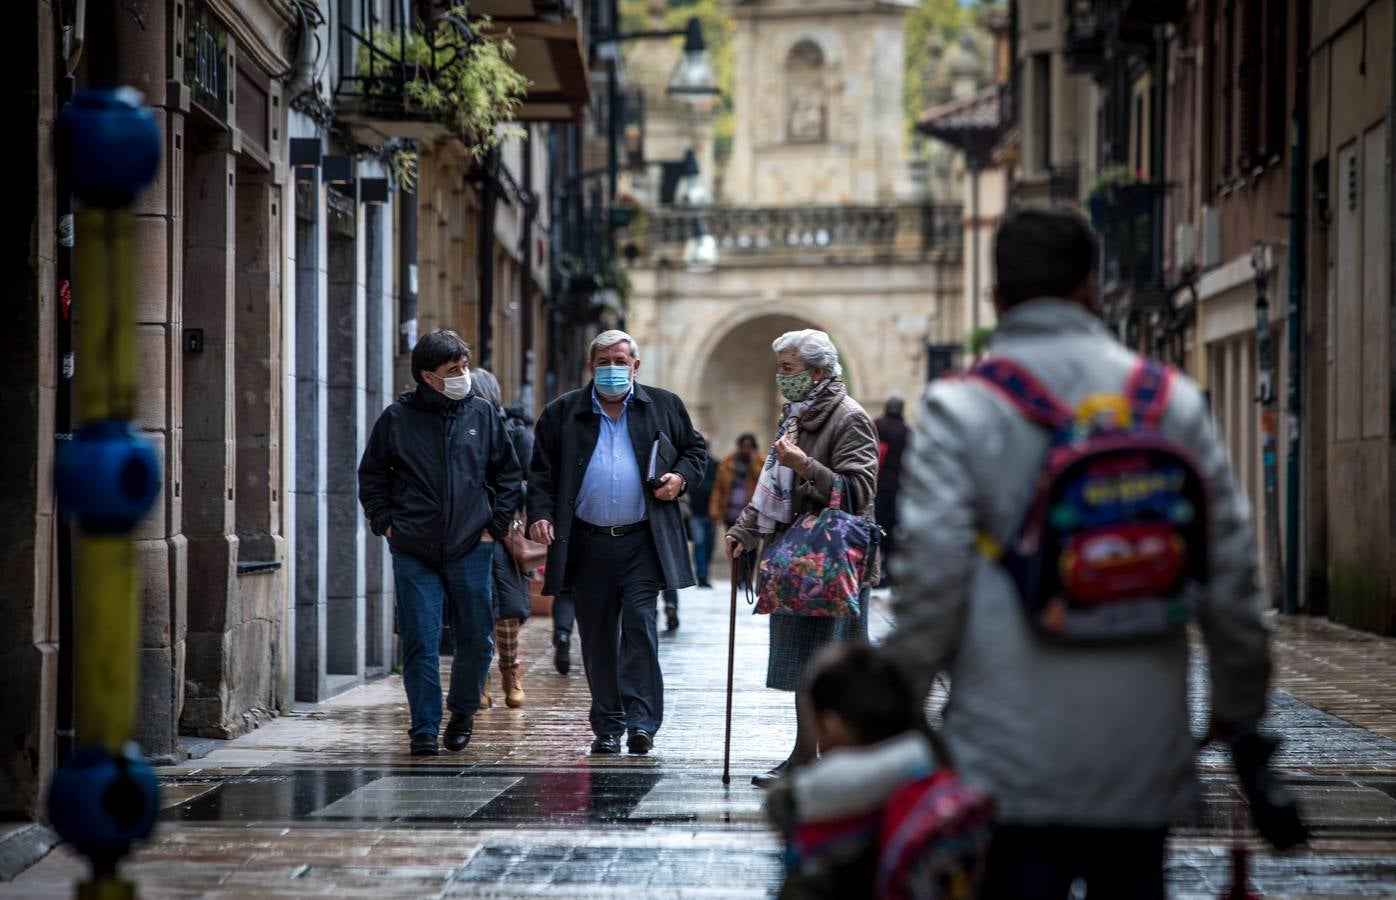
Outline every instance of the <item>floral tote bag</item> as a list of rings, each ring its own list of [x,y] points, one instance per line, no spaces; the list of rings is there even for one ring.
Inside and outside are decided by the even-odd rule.
[[[875,552],[880,533],[879,528],[870,517],[854,515],[842,509],[845,481],[837,475],[828,507],[817,513],[808,513],[798,518],[767,550],[759,566],[759,588],[754,611],[759,614],[788,614],[808,616],[854,617],[860,614],[859,595],[871,554]]]

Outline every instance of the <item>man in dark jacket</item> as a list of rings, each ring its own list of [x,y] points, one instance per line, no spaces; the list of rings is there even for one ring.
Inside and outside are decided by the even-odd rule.
[[[663,716],[663,684],[658,658],[656,597],[663,588],[681,589],[695,584],[677,497],[705,476],[706,444],[696,432],[681,399],[666,391],[634,383],[640,355],[633,339],[622,331],[607,331],[593,340],[588,360],[593,382],[548,404],[537,422],[527,501],[531,539],[550,546],[543,593],[556,596],[569,589],[573,592],[592,704],[593,753],[619,753],[621,735],[629,728],[629,752],[648,753]],[[646,485],[651,450],[661,434],[676,454],[667,472],[656,470],[654,486]]]
[[[455,649],[446,704],[451,713],[442,742],[449,751],[460,751],[468,744],[492,657],[494,623],[492,589],[493,542],[503,540],[521,500],[521,470],[500,418],[487,401],[470,395],[469,348],[453,331],[437,330],[422,337],[413,350],[411,363],[417,389],[403,393],[377,420],[359,467],[359,497],[373,532],[388,538],[393,562],[404,680],[411,716],[410,745],[413,756],[436,755],[442,710],[438,654],[444,602],[451,604]]]
[[[902,460],[908,446],[910,431],[903,418],[904,402],[902,398],[894,395],[887,400],[884,415],[875,421],[879,442],[879,466],[878,485],[875,501],[875,516],[878,523],[885,531],[886,535],[882,540],[882,549],[886,560],[895,552],[895,534],[898,523],[897,510],[897,497],[900,489]],[[886,568],[884,565],[883,587],[887,582]]]

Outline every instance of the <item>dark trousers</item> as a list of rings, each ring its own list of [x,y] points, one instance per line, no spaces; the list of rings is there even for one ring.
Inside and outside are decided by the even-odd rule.
[[[696,578],[701,585],[709,581],[710,564],[716,537],[715,523],[708,515],[695,515],[689,519],[690,535],[692,539]]]
[[[586,674],[592,698],[590,722],[596,736],[618,736],[628,729],[657,733],[663,718],[663,682],[659,664],[656,602],[662,579],[659,561],[648,528],[617,537],[591,534],[578,529],[572,530],[572,585]]]
[[[880,486],[875,498],[875,520],[885,533],[881,540],[880,550],[882,557],[882,582],[877,586],[885,586],[889,581],[889,570],[888,563],[895,551],[895,534],[898,523],[897,502],[898,489],[894,486]]]
[[[1116,829],[1055,826],[999,826],[996,831],[988,855],[985,883],[981,896],[985,900],[1061,900],[1069,897],[1073,882],[1079,879],[1085,883],[1087,900],[1163,900],[1166,829]]]
[[[575,624],[575,601],[573,593],[569,588],[560,592],[554,598],[552,609],[553,631],[554,645],[567,645],[570,641],[571,634]]]

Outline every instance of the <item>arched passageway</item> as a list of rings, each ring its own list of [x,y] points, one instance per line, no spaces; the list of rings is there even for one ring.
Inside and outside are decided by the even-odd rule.
[[[763,451],[772,437],[782,403],[775,386],[772,342],[786,331],[822,327],[799,316],[773,313],[741,322],[716,341],[710,354],[701,367],[696,403],[692,412],[695,422],[707,437],[712,455],[719,460],[734,450],[737,437],[746,431],[756,434]]]

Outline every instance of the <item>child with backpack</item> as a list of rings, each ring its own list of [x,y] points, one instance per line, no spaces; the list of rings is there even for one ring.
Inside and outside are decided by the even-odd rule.
[[[909,684],[886,656],[866,643],[852,642],[829,646],[817,656],[800,696],[815,724],[822,757],[771,786],[767,802],[767,814],[787,839],[786,876],[780,896],[786,900],[813,898],[974,898],[994,808],[988,796],[961,784],[947,767]]]

